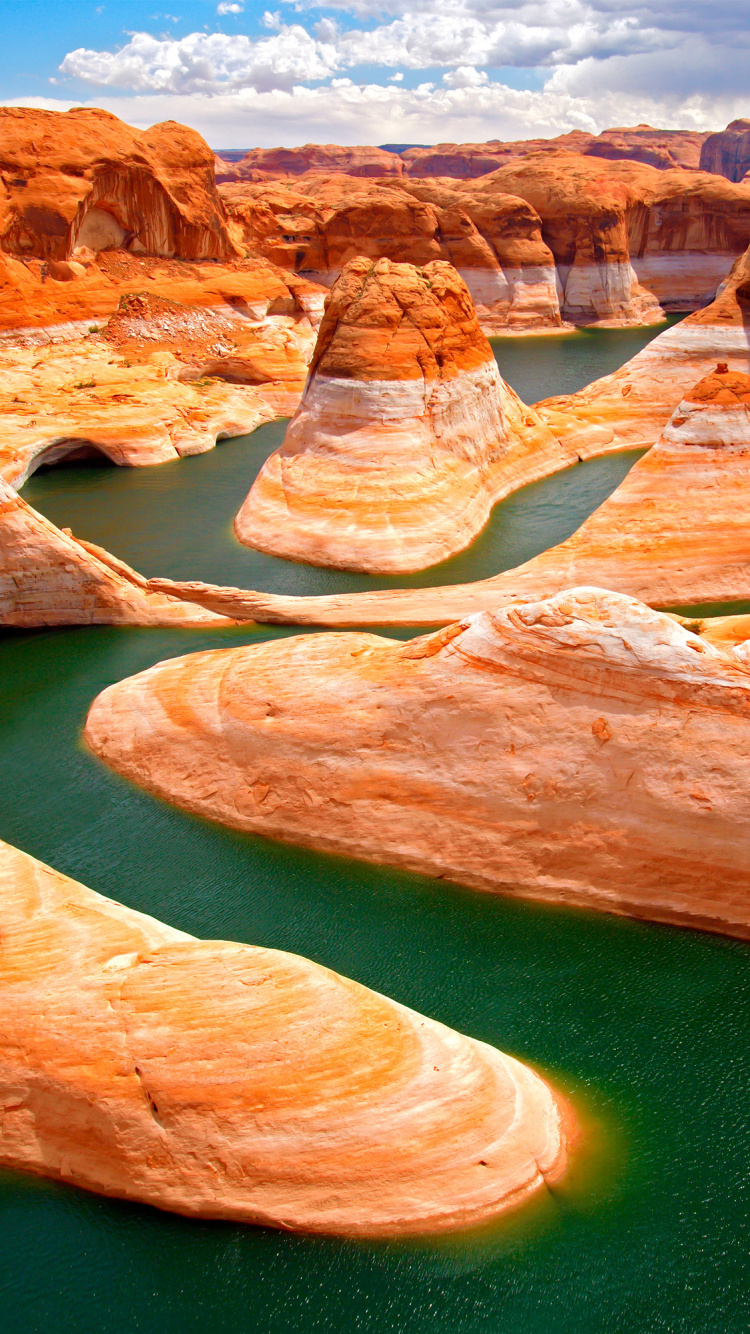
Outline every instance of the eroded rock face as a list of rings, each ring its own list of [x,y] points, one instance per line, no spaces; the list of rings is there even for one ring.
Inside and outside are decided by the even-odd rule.
[[[582,588],[468,617],[444,631],[403,644],[366,634],[305,636],[171,661],[111,687],[92,706],[85,733],[89,746],[113,768],[163,798],[232,827],[441,876],[483,889],[750,936],[750,822],[746,798],[750,727],[750,668],[738,653],[724,652],[631,598],[593,588]]]
[[[516,196],[496,191],[490,196],[458,190],[456,181],[384,180],[370,184],[344,176],[317,176],[282,182],[224,187],[222,192],[233,224],[239,229],[244,245],[274,262],[300,272],[315,282],[331,286],[349,260],[361,256],[420,265],[441,259],[454,264],[467,284],[485,333],[562,329],[553,255],[541,237],[541,221],[532,206]]]
[[[544,1082],[523,1064],[480,1042],[474,1041],[299,956],[241,944],[198,940],[103,897],[5,844],[0,844],[0,906],[3,966],[0,981],[0,1162],[102,1193],[186,1214],[338,1235],[397,1235],[459,1228],[491,1219],[563,1172],[566,1159],[566,1110]]]
[[[713,299],[718,286],[750,242],[750,190],[708,175],[678,170],[665,171],[628,161],[604,161],[567,152],[533,154],[511,163],[470,186],[473,194],[503,192],[519,195],[533,206],[542,219],[542,234],[554,255],[560,287],[562,316],[577,323],[629,324],[654,322],[661,318],[663,309],[700,307]]]
[[[522,141],[455,144],[440,144],[427,148],[415,148],[404,151],[402,156],[406,170],[411,177],[453,177],[467,179],[480,177],[499,168],[512,160],[538,151],[562,149],[585,155],[611,159],[628,159],[645,163],[663,170],[673,167],[699,168],[701,144],[708,136],[699,132],[661,130],[645,125],[632,128],[617,128],[604,131],[597,136],[578,130],[549,139],[535,139]]]
[[[700,166],[701,170],[721,175],[734,182],[742,181],[750,168],[750,120],[739,119],[730,123],[725,130],[707,136],[701,150]]]
[[[94,251],[123,246],[137,252],[189,258],[227,258],[237,252],[227,230],[226,216],[215,185],[213,155],[199,134],[175,122],[164,122],[141,134],[106,111],[80,108],[63,113],[14,107],[0,108],[0,170],[4,182],[0,194],[0,244],[5,251],[53,260],[66,260],[79,246]]]
[[[344,568],[377,571],[413,570],[435,563],[467,545],[486,523],[493,502],[554,464],[565,466],[557,441],[502,381],[490,346],[481,332],[468,291],[453,267],[437,261],[422,268],[357,258],[346,266],[328,301],[301,406],[289,426],[283,446],[264,465],[236,519],[236,533],[242,542],[283,557]]]
[[[697,382],[713,371],[718,363],[725,363],[729,371],[750,372],[750,250],[737,261],[714,302],[659,335],[617,371],[590,384],[576,394],[549,399],[537,405],[540,414],[568,450],[574,446],[580,457],[586,458],[612,450],[650,447],[664,430],[675,407]]]
[[[194,625],[227,624],[226,619],[199,606],[149,589],[147,581],[121,561],[95,545],[75,539],[69,531],[62,531],[27,504],[8,484],[0,479],[0,626],[23,627],[102,624],[125,625]]]
[[[238,163],[222,162],[216,178],[221,182],[253,180],[277,176],[285,177],[302,175],[308,172],[341,172],[354,177],[375,178],[401,175],[405,169],[400,156],[377,147],[367,146],[350,147],[331,144],[325,145],[309,144],[301,147],[250,150]]]

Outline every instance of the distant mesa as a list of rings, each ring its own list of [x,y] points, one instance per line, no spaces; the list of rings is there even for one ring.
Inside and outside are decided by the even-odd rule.
[[[7,844],[0,844],[0,884],[3,900],[3,985],[0,997],[0,1163],[107,1195],[187,1215],[340,1236],[393,1236],[446,1231],[488,1222],[562,1176],[576,1125],[567,1106],[533,1070],[485,1043],[473,1040],[298,955],[226,941],[199,940],[95,893]]]
[[[738,119],[730,123],[725,130],[708,136],[702,146],[700,164],[701,170],[722,175],[735,182],[742,181],[750,170],[750,119]]]
[[[557,441],[502,380],[491,348],[480,329],[468,290],[454,268],[440,261],[419,267],[359,258],[346,264],[327,302],[302,402],[288,428],[283,446],[266,461],[238,515],[235,527],[240,541],[279,556],[324,565],[379,572],[421,569],[465,547],[485,524],[494,501],[547,469],[563,465]]]
[[[172,660],[110,687],[92,705],[84,734],[89,747],[117,772],[188,811],[249,832],[453,880],[483,890],[699,928],[750,939],[750,836],[746,796],[750,774],[750,661],[746,645],[721,647],[631,597],[594,587],[576,587],[546,598],[522,596],[460,619],[437,633],[403,643],[370,634],[306,635]]]

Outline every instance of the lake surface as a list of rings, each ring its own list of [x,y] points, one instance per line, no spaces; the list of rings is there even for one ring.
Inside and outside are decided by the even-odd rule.
[[[0,1174],[0,1329],[11,1334],[309,1334],[426,1334],[722,1333],[748,1330],[748,1161],[750,1157],[750,1055],[747,1038],[750,950],[739,942],[591,914],[515,903],[420,877],[265,842],[196,820],[141,793],[99,765],[78,743],[90,700],[104,687],[163,658],[203,648],[259,641],[296,631],[272,627],[202,631],[96,628],[8,633],[0,637],[0,836],[103,893],[199,936],[244,940],[302,953],[535,1065],[575,1101],[587,1127],[587,1139],[567,1182],[483,1235],[404,1243],[351,1243],[284,1235],[265,1229],[195,1222],[12,1173]],[[276,423],[197,458],[153,469],[62,468],[33,476],[22,493],[53,520],[105,545],[146,572],[300,592],[378,585],[374,579],[296,567],[237,547],[230,520],[283,427]],[[495,509],[490,530],[469,551],[420,577],[422,583],[479,577],[513,565],[568,535],[618,482],[634,456],[589,462],[524,490]],[[531,339],[509,350],[524,358]],[[575,339],[538,341],[576,348]]]

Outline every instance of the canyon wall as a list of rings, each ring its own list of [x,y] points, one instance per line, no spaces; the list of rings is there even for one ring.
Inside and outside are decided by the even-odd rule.
[[[0,109],[0,247],[8,253],[51,260],[67,260],[78,247],[94,251],[120,246],[138,252],[195,259],[228,258],[238,252],[228,232],[225,212],[216,188],[213,154],[197,132],[171,121],[139,133],[106,111],[79,108],[63,113],[5,106]]]
[[[422,267],[361,258],[348,262],[331,292],[320,328],[306,391],[281,448],[266,461],[237,517],[235,528],[240,541],[275,555],[321,565],[374,572],[410,571],[436,563],[468,545],[486,523],[493,503],[513,489],[566,463],[557,439],[502,381],[491,347],[481,332],[468,290],[450,265],[437,261]]]
[[[700,166],[702,171],[711,172],[721,175],[734,182],[742,181],[750,169],[750,120],[740,118],[730,123],[725,130],[708,136],[701,149]]]
[[[343,1236],[388,1236],[449,1230],[486,1222],[557,1179],[565,1169],[572,1118],[561,1100],[526,1066],[298,955],[236,943],[200,940],[103,897],[6,844],[0,844],[3,951],[0,1003],[0,1163],[104,1194],[192,1216]]]
[[[229,215],[247,248],[320,284],[331,285],[349,260],[359,256],[422,265],[441,259],[453,264],[466,282],[485,332],[528,331],[562,328],[553,255],[542,238],[541,222],[535,210],[518,197],[496,191],[491,198],[458,191],[456,181],[424,182],[401,179],[367,183],[342,176],[312,176],[291,182],[221,187]]]
[[[89,746],[113,768],[163,799],[237,829],[410,869],[483,889],[718,931],[750,940],[750,818],[746,799],[750,760],[750,667],[740,651],[722,650],[628,596],[580,587],[545,600],[517,603],[464,618],[438,634],[402,643],[367,634],[304,636],[173,660],[107,689],[92,706],[85,733]]]

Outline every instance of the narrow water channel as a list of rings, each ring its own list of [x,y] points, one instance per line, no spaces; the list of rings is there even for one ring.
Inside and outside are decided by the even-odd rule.
[[[583,1111],[589,1137],[568,1182],[484,1235],[413,1243],[343,1243],[226,1224],[195,1222],[13,1173],[0,1174],[0,1327],[12,1334],[239,1334],[427,1334],[733,1333],[748,1329],[747,1249],[750,1065],[745,1023],[750,997],[750,951],[738,942],[587,913],[520,904],[420,877],[287,847],[221,829],[165,806],[109,773],[80,747],[79,734],[88,706],[100,689],[167,656],[295,632],[273,628],[202,631],[96,628],[7,633],[0,637],[0,836],[103,893],[197,935],[249,941],[303,953],[465,1032],[500,1046],[549,1074]],[[35,475],[22,493],[53,520],[106,545],[144,571],[298,592],[375,585],[374,580],[293,566],[237,547],[230,519],[282,428],[277,423],[198,458],[151,470],[65,469]],[[528,488],[496,508],[490,534],[423,581],[476,578],[510,566],[567,535],[618,483],[632,457],[592,462]],[[530,340],[519,340],[513,355],[526,356]]]

